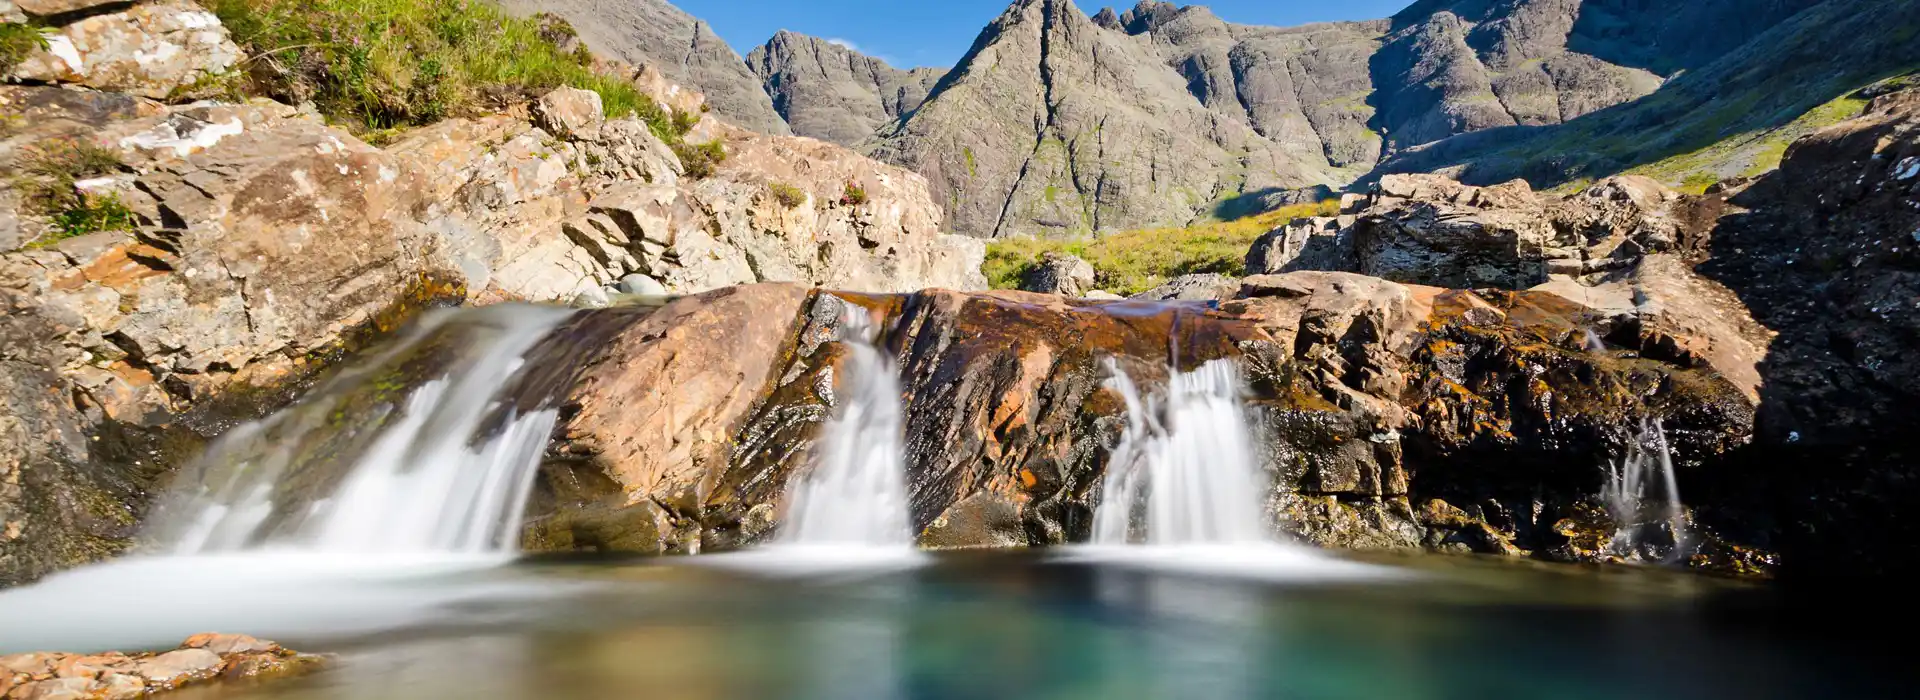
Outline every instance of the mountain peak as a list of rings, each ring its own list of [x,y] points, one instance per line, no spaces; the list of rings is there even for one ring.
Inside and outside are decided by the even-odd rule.
[[[878,127],[891,122],[921,104],[946,71],[934,69],[899,70],[881,59],[863,54],[842,43],[783,29],[747,56],[746,65],[760,79],[762,87],[773,98],[774,108],[796,134],[851,146],[864,142]]]

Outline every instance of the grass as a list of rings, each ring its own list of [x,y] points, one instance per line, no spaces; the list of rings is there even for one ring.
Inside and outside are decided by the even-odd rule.
[[[807,194],[798,188],[784,183],[776,182],[769,184],[769,190],[779,204],[788,209],[799,207],[807,201]]]
[[[1778,168],[1790,143],[1818,130],[1861,114],[1869,101],[1853,92],[1819,106],[1776,128],[1742,133],[1697,150],[1631,169],[1628,173],[1648,176],[1688,193],[1700,194],[1727,177],[1755,177]]]
[[[723,143],[717,140],[701,144],[693,144],[677,139],[670,143],[672,149],[681,162],[686,176],[697,180],[712,176],[720,163],[726,161],[727,155]]]
[[[85,195],[78,190],[76,182],[117,172],[123,165],[115,151],[78,139],[51,139],[26,147],[14,184],[28,210],[47,217],[52,229],[29,246],[44,247],[65,239],[100,231],[131,229],[135,224],[134,214],[114,195]]]
[[[329,119],[359,134],[424,125],[450,117],[479,115],[524,102],[560,85],[599,92],[605,112],[612,117],[638,116],[663,140],[674,144],[684,132],[671,113],[627,81],[593,71],[590,54],[562,51],[554,41],[572,30],[556,30],[552,18],[516,18],[486,0],[211,0],[208,4],[250,56],[241,66],[253,91],[292,104],[310,101]]]
[[[17,23],[0,24],[0,76],[9,73],[17,66],[36,51],[46,48],[47,41],[40,28],[29,24]]]
[[[1004,239],[990,242],[983,270],[993,288],[1004,289],[1017,288],[1023,276],[1048,252],[1071,254],[1086,260],[1096,269],[1095,287],[1124,296],[1144,292],[1181,275],[1201,273],[1243,274],[1246,253],[1258,237],[1295,219],[1316,216],[1330,216],[1338,213],[1337,199],[1317,203],[1295,205],[1231,221],[1202,223],[1182,228],[1144,229],[1078,239]]]

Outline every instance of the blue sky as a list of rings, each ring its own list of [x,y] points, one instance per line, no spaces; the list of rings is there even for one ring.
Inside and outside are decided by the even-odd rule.
[[[931,66],[950,67],[966,52],[981,29],[1012,3],[1008,0],[672,0],[684,10],[709,22],[743,56],[782,29],[843,41],[866,53],[884,58],[897,67]],[[1408,5],[1411,0],[1217,0],[1183,4],[1205,4],[1229,22],[1283,26],[1325,21],[1383,18]],[[1097,0],[1076,0],[1089,14],[1108,3]],[[1112,3],[1119,12],[1131,7],[1136,0]]]

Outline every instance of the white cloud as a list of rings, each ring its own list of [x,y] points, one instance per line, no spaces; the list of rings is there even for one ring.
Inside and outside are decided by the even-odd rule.
[[[828,38],[824,40],[828,43],[842,47],[851,51],[864,53],[857,45],[850,41],[838,38]]]

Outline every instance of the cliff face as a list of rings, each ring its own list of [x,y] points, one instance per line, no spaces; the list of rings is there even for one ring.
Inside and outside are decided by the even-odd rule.
[[[796,134],[850,146],[858,145],[881,127],[916,109],[947,71],[933,68],[897,69],[880,60],[826,40],[783,30],[747,56],[747,63],[773,101],[774,108]]]
[[[715,113],[736,124],[762,133],[783,135],[791,132],[739,55],[703,21],[697,19],[664,0],[622,0],[616,3],[593,0],[500,0],[511,11],[526,14],[548,12],[567,20],[596,54],[659,69],[670,81],[705,94]]]

